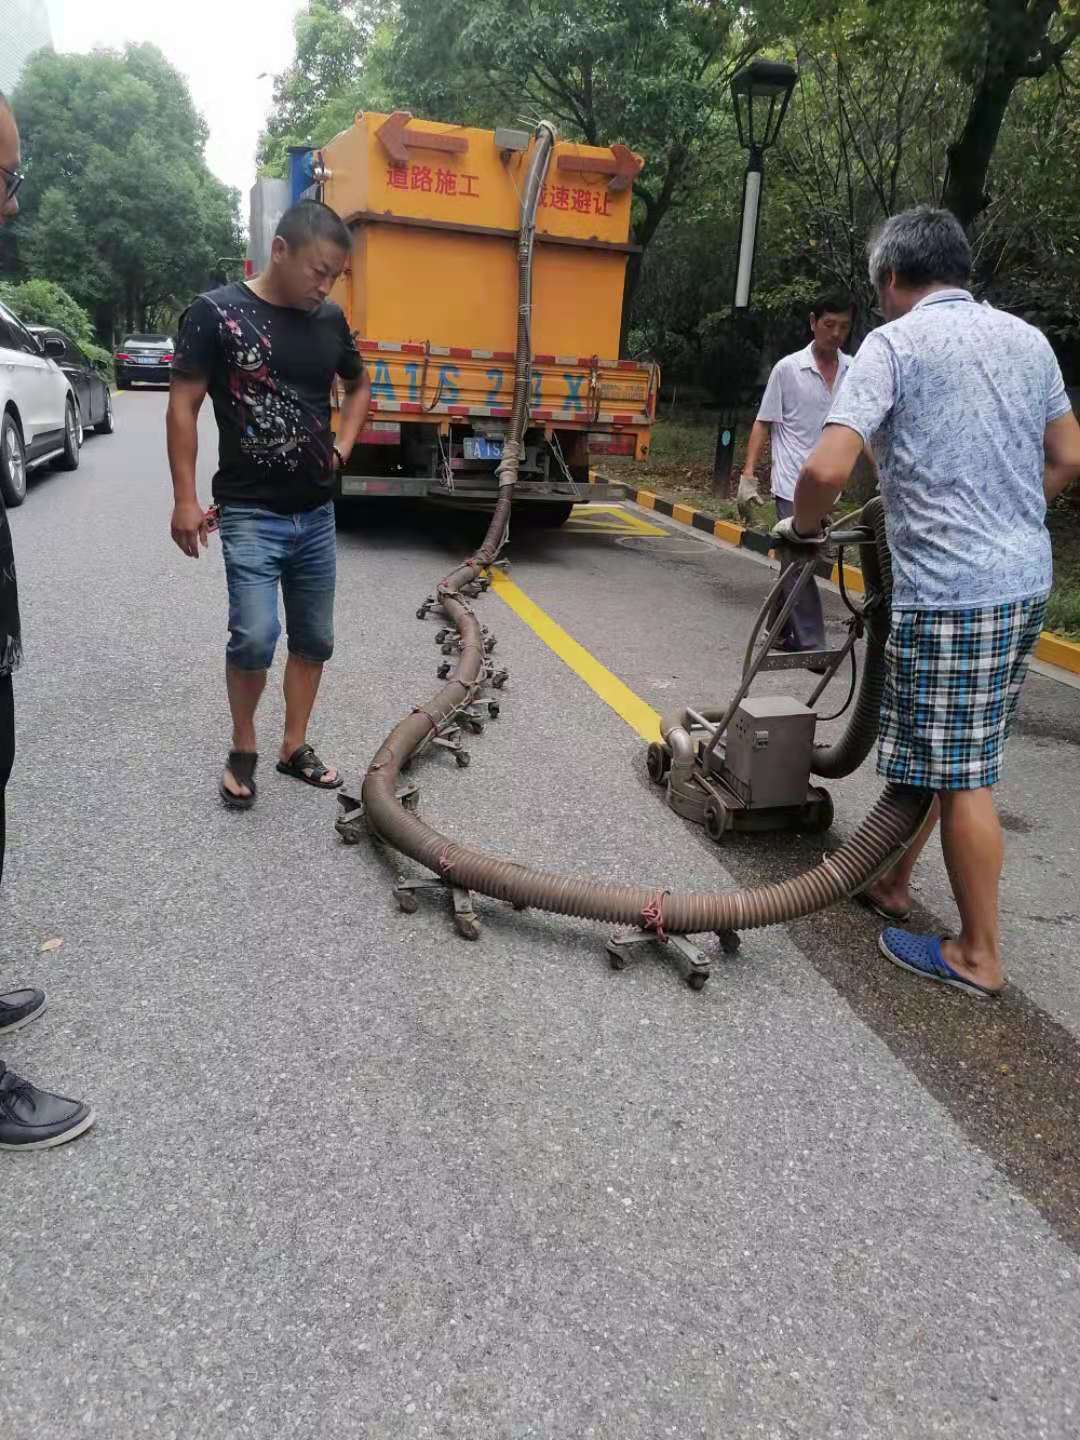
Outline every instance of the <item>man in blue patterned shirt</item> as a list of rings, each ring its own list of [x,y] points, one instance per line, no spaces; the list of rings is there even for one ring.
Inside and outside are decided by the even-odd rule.
[[[871,443],[878,462],[894,576],[892,621],[880,731],[878,770],[891,784],[935,792],[944,855],[961,921],[959,938],[941,939],[889,928],[880,939],[882,953],[899,966],[986,1000],[1003,989],[997,902],[1004,843],[991,792],[1001,773],[1002,753],[1034,645],[1040,633],[1052,579],[1051,547],[1045,521],[1047,503],[1080,476],[1080,434],[1053,351],[1042,333],[1015,317],[975,301],[968,290],[972,254],[966,236],[951,213],[923,207],[889,219],[871,243],[870,272],[887,323],[866,337],[797,484],[794,516],[777,528],[790,542],[819,543],[821,528],[865,443]],[[901,862],[860,898],[878,913],[901,924],[909,917],[911,871],[931,828],[930,824]]]

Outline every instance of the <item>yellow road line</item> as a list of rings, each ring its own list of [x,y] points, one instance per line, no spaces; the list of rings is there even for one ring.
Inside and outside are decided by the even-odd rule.
[[[660,739],[660,715],[587,651],[525,594],[516,583],[499,570],[492,573],[492,589],[534,633],[617,714],[646,741]]]
[[[673,532],[650,523],[618,507],[592,506],[585,510],[577,509],[564,526],[563,530],[594,533],[639,534],[656,537],[670,537]]]

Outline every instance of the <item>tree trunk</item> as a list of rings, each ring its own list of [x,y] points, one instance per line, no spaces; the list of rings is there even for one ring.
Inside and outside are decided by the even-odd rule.
[[[633,303],[640,282],[644,252],[630,254],[627,258],[621,324],[619,350],[620,357],[625,355],[628,339]]]
[[[987,205],[986,182],[992,157],[1013,91],[1020,77],[1013,69],[982,78],[974,91],[965,124],[960,136],[948,149],[948,171],[943,197],[943,205],[952,211],[967,230]]]

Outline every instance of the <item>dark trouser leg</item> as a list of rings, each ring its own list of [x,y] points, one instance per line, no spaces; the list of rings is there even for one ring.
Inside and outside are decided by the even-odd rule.
[[[781,644],[788,648],[796,650],[814,650],[824,648],[825,642],[824,619],[821,598],[815,579],[811,578],[803,588],[789,617],[781,637]],[[793,503],[779,497],[774,498],[778,519],[788,519],[793,513]],[[799,572],[792,568],[789,579],[785,581],[782,594],[781,605],[785,602]]]
[[[12,677],[0,677],[0,882],[3,875],[6,836],[5,821],[5,788],[13,765],[15,749],[13,689]]]

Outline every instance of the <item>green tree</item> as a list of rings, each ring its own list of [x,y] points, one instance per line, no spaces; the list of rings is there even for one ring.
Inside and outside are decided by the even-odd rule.
[[[19,266],[57,281],[94,314],[97,333],[110,345],[119,327],[145,328],[159,311],[169,313],[212,279],[219,257],[235,255],[240,246],[235,193],[210,174],[203,155],[207,132],[182,78],[152,45],[131,45],[122,52],[97,51],[87,56],[40,53],[29,65],[12,100],[30,159],[23,209],[16,227]]]
[[[779,33],[794,7],[766,2],[749,7],[734,0],[540,0],[523,7],[514,0],[401,0],[399,26],[388,78],[396,101],[432,117],[490,124],[549,116],[566,136],[599,146],[619,141],[646,155],[647,166],[635,184],[634,240],[646,252],[669,214],[691,210],[735,145],[729,110],[729,82],[733,72]],[[624,320],[626,334],[642,261],[635,255],[628,266]]]
[[[1065,59],[1080,36],[1080,3],[1076,0],[961,0],[952,6],[954,26],[947,52],[959,72],[971,85],[970,99],[962,128],[949,148],[944,203],[969,227],[989,205],[987,183],[993,157],[1014,92],[1022,81],[1064,72]]]
[[[390,0],[311,0],[293,21],[297,52],[291,65],[275,78],[273,108],[259,143],[258,158],[261,174],[285,176],[289,145],[323,145],[351,123],[358,110],[386,108],[388,102],[380,73],[391,39],[394,8]]]

